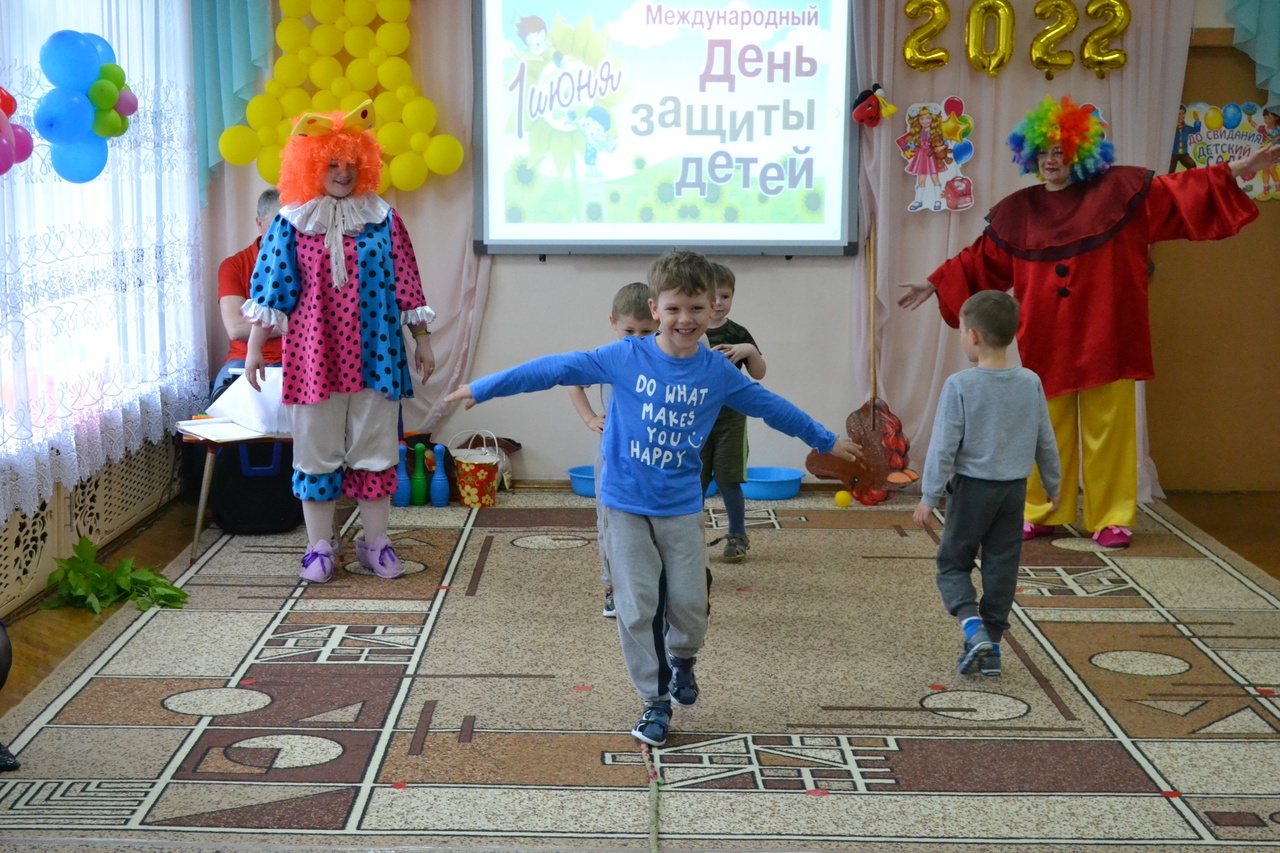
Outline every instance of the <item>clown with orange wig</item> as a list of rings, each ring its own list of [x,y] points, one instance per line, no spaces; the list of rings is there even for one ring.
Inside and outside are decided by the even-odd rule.
[[[899,305],[914,309],[936,292],[944,321],[957,327],[960,307],[969,296],[983,289],[1011,290],[1022,306],[1017,342],[1023,365],[1039,375],[1048,401],[1065,485],[1079,477],[1083,484],[1083,525],[1103,547],[1127,547],[1137,506],[1136,381],[1153,378],[1148,302],[1148,247],[1153,242],[1178,239],[1207,240],[1230,237],[1258,216],[1258,209],[1237,184],[1236,177],[1280,161],[1280,149],[1264,149],[1243,160],[1156,177],[1143,167],[1112,166],[1113,151],[1098,115],[1064,98],[1046,98],[1015,127],[1008,140],[1021,173],[1034,172],[1043,183],[1013,193],[991,208],[986,229],[977,241],[940,266],[924,283],[907,284]],[[1028,480],[1023,539],[1052,535],[1057,525],[1076,523],[1079,497],[1075,488],[1063,488],[1059,507],[1052,508],[1037,473]]]
[[[332,579],[337,547],[334,532],[335,502],[341,493],[358,501],[364,535],[355,541],[357,559],[381,578],[395,578],[405,571],[387,535],[391,496],[397,485],[399,400],[414,396],[410,360],[424,380],[435,368],[427,327],[436,315],[426,303],[410,238],[400,216],[376,194],[381,175],[381,151],[370,130],[371,102],[351,112],[301,116],[283,152],[279,186],[282,207],[263,239],[242,312],[252,326],[244,370],[254,388],[265,375],[261,346],[274,328],[283,333],[283,401],[292,420],[294,464],[293,493],[302,500],[309,544],[300,571],[302,579],[319,584]],[[414,346],[407,345],[401,327],[412,330]]]

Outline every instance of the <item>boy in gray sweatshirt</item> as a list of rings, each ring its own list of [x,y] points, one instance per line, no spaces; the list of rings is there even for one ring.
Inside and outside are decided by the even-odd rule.
[[[1057,450],[1042,385],[1036,373],[1010,363],[1007,351],[1019,327],[1018,302],[1006,292],[986,290],[969,297],[960,310],[961,347],[974,367],[948,377],[941,392],[922,480],[922,498],[912,517],[917,526],[926,528],[945,491],[948,495],[944,530],[937,554],[937,582],[945,608],[959,620],[966,640],[957,667],[962,676],[979,673],[993,677],[1001,674],[1000,640],[1009,626],[1008,617],[1014,600],[1022,543],[1022,525],[1027,479],[1035,462],[1053,507],[1057,507],[1061,477]],[[983,594],[979,602],[970,576],[980,549]]]

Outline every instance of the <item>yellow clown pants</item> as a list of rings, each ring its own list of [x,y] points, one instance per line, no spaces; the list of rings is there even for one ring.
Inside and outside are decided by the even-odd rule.
[[[1029,477],[1024,515],[1025,520],[1042,525],[1072,524],[1076,522],[1078,507],[1077,481],[1083,482],[1083,527],[1092,534],[1109,526],[1132,527],[1136,513],[1137,481],[1136,391],[1134,380],[1120,380],[1109,384],[1048,399],[1048,409],[1057,444],[1062,474],[1060,507],[1052,512],[1037,469]]]

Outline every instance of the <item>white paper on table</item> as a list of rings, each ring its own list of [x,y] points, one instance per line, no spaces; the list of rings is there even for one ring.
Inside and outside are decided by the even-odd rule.
[[[241,426],[263,434],[280,435],[290,435],[291,431],[286,409],[282,404],[283,372],[281,367],[266,367],[266,380],[259,381],[261,391],[254,390],[244,375],[239,376],[207,409],[208,414],[217,418],[226,418]]]
[[[177,427],[180,432],[203,439],[216,442],[232,442],[265,437],[263,433],[244,427],[227,418],[200,418],[192,420],[178,422]]]

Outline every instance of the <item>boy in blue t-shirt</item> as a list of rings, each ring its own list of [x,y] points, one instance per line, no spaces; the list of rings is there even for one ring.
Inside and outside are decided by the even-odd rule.
[[[656,333],[658,326],[648,306],[649,286],[641,282],[632,282],[619,290],[614,298],[609,319],[610,325],[619,339],[629,336],[643,337]],[[585,387],[571,386],[568,391],[570,399],[587,428],[598,435],[603,435],[605,416],[611,394],[609,385],[600,385],[602,411],[598,414],[589,401]],[[602,505],[597,502],[598,543],[602,560],[602,582],[605,588],[605,600],[602,615],[606,618],[616,618],[616,609],[606,547]],[[598,493],[603,455],[598,449],[595,461],[595,484]]]
[[[613,578],[621,647],[631,681],[647,706],[631,733],[646,744],[665,744],[673,704],[693,706],[699,693],[693,667],[706,634],[707,615],[700,450],[722,404],[763,420],[775,429],[803,440],[812,448],[856,460],[856,446],[847,438],[838,438],[792,404],[745,377],[729,360],[699,344],[711,316],[715,275],[710,262],[699,253],[671,249],[655,261],[649,271],[650,308],[660,327],[657,336],[627,338],[592,351],[546,356],[463,385],[445,397],[445,402],[463,401],[468,408],[487,399],[567,385],[612,384],[612,392],[602,438],[603,465],[597,499],[602,504],[609,564]]]

